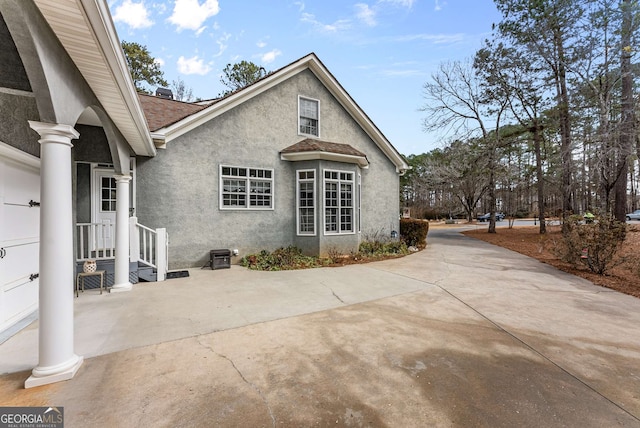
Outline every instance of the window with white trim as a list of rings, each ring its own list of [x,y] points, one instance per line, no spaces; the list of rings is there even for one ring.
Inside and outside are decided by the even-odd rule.
[[[273,209],[273,170],[269,169],[263,169],[220,165],[220,209]]]
[[[315,204],[316,185],[315,170],[297,170],[297,225],[298,235],[315,235]]]
[[[324,220],[325,228],[325,234],[354,233],[354,173],[342,171],[324,170],[325,212]]]
[[[357,191],[357,215],[358,221],[357,219],[358,227],[358,232],[361,233],[361,208],[362,182],[362,178],[361,174],[358,174]]]
[[[299,133],[305,135],[319,136],[319,101],[303,97],[299,97]]]

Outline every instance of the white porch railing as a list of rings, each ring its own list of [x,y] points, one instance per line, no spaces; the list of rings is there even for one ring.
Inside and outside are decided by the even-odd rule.
[[[136,217],[129,217],[130,244],[130,262],[136,262],[140,261],[156,269],[157,273],[157,281],[164,281],[168,268],[168,235],[165,228],[152,229],[138,223]]]
[[[138,223],[136,217],[129,217],[129,223],[130,255],[129,260],[136,263],[140,261],[156,270],[157,274],[157,281],[165,281],[168,268],[168,235],[165,228],[152,229]],[[76,241],[76,261],[80,262],[91,259],[96,260],[104,260],[115,259],[115,225],[111,223],[79,223],[75,225],[77,230]]]
[[[82,261],[90,259],[115,259],[115,252],[114,225],[110,223],[77,223],[76,261]]]

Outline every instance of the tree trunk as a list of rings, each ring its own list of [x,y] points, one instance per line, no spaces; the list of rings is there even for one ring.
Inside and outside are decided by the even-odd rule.
[[[621,27],[621,100],[622,114],[620,128],[619,144],[618,175],[615,188],[615,203],[614,210],[615,218],[620,221],[625,221],[627,206],[627,186],[628,166],[627,161],[632,149],[634,125],[635,125],[633,91],[633,77],[631,71],[631,35],[632,29],[631,0],[623,0],[621,5],[623,17]]]
[[[546,234],[545,208],[544,199],[545,193],[544,178],[542,165],[541,146],[541,140],[542,138],[541,127],[535,122],[533,132],[534,147],[536,162],[536,178],[537,182],[538,204],[539,234]]]
[[[566,218],[572,213],[571,182],[571,168],[572,164],[571,151],[571,129],[569,107],[569,101],[566,78],[566,71],[564,49],[564,41],[561,32],[563,30],[557,27],[554,30],[554,38],[558,54],[557,75],[556,75],[558,94],[558,105],[561,136],[561,152],[562,174],[562,209],[563,231],[565,231]]]

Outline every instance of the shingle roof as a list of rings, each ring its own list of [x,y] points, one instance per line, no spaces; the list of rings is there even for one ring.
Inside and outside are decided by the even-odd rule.
[[[292,153],[311,152],[316,151],[356,156],[366,158],[366,155],[351,146],[347,144],[323,141],[309,138],[301,141],[282,150],[281,153]]]
[[[193,114],[206,108],[209,105],[201,105],[162,98],[144,94],[138,94],[139,99],[146,118],[149,129],[152,132],[175,123]]]

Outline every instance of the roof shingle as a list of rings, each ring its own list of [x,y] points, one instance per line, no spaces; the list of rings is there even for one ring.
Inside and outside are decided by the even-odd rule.
[[[366,158],[366,155],[351,146],[347,144],[330,142],[313,139],[308,138],[286,148],[281,151],[281,153],[292,153],[311,152],[316,151],[332,153],[354,156]]]
[[[146,118],[148,127],[151,132],[155,131],[173,124],[181,120],[206,108],[209,105],[201,105],[162,98],[144,94],[138,94],[140,102]]]

